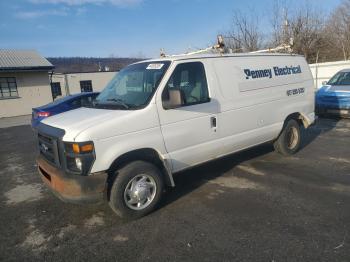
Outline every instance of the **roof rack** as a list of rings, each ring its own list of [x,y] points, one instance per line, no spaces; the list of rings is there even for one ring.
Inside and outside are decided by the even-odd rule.
[[[284,50],[289,53],[292,53],[292,49],[291,45],[281,44],[283,45],[278,46],[274,48],[271,48],[260,50],[249,52],[252,53],[262,53],[269,52],[269,53],[273,52],[277,52],[283,50]]]
[[[225,54],[229,53],[233,53],[233,50],[229,48],[226,48],[224,41],[224,37],[222,35],[218,35],[217,38],[217,43],[214,45],[207,48],[198,50],[196,51],[173,55],[166,55],[163,48],[162,50],[161,48],[160,57],[163,57],[161,58],[168,57],[188,56],[192,55],[205,53],[211,51],[217,52],[222,55]],[[250,53],[271,53],[281,51],[283,50],[288,53],[292,53],[293,51],[292,47],[293,45],[293,39],[290,39],[290,44],[282,44],[274,48],[271,48],[260,50],[249,52]]]
[[[220,54],[224,54],[226,51],[225,45],[224,43],[224,39],[222,35],[218,35],[217,38],[217,43],[214,45],[210,47],[203,49],[202,49],[195,51],[182,54],[170,55],[166,55],[164,51],[164,49],[161,49],[160,57],[172,57],[183,56],[187,56],[204,53],[211,51],[216,51],[220,53]]]

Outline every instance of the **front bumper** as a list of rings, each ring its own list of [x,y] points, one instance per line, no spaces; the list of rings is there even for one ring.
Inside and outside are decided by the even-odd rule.
[[[316,98],[316,113],[320,115],[332,115],[343,116],[347,117],[350,116],[350,95],[327,95],[323,96],[321,95],[317,97]]]
[[[316,113],[319,115],[331,115],[343,117],[350,117],[350,109],[346,108],[331,107],[323,106],[319,106],[317,107],[316,108]]]
[[[77,203],[96,203],[102,201],[105,195],[107,178],[107,173],[103,172],[93,173],[88,176],[76,175],[70,175],[48,163],[43,157],[39,155],[37,159],[38,170],[41,177],[43,181],[51,190],[54,194],[62,200],[66,202]]]

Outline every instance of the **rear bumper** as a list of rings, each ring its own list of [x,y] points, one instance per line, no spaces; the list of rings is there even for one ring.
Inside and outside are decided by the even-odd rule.
[[[66,202],[75,203],[97,203],[102,201],[104,197],[105,193],[107,177],[107,173],[103,172],[94,173],[87,176],[73,175],[69,175],[57,168],[48,163],[43,157],[39,156],[37,159],[38,171],[42,180],[51,190],[57,197]]]

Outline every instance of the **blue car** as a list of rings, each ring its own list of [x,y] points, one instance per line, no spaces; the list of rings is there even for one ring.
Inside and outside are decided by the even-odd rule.
[[[334,115],[348,117],[350,116],[350,69],[346,69],[340,71],[333,76],[329,81],[323,84],[316,94],[316,113],[319,115]]]
[[[44,119],[50,116],[58,114],[64,112],[82,107],[91,105],[91,104],[99,94],[98,92],[84,92],[86,93],[81,93],[67,96],[56,100],[53,102],[43,106],[32,109],[32,117],[31,124],[34,129],[43,119]]]

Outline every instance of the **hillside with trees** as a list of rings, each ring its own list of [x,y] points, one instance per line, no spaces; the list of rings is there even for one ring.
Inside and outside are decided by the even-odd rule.
[[[124,67],[130,64],[141,60],[137,58],[104,58],[82,57],[49,57],[47,58],[55,67],[55,72],[58,73],[89,72],[108,71],[118,71]]]

